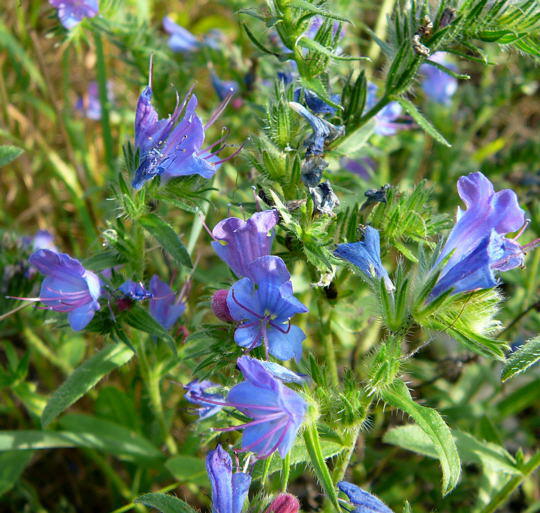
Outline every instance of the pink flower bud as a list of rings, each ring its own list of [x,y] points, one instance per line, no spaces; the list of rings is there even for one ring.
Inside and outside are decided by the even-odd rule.
[[[298,499],[294,496],[290,494],[286,493],[281,493],[274,499],[265,512],[266,513],[298,513],[300,506]]]
[[[211,301],[211,307],[216,317],[224,322],[233,322],[234,320],[231,315],[227,304],[228,289],[220,289],[213,294]]]

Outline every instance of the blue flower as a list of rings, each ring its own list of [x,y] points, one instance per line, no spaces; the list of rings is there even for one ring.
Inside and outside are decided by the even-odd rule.
[[[395,134],[398,130],[406,128],[406,125],[395,122],[402,114],[402,107],[396,102],[390,102],[377,113],[374,118],[375,122],[375,126],[374,131],[376,134],[386,136]],[[377,102],[377,86],[369,82],[366,101],[366,111],[372,108]]]
[[[292,358],[301,359],[302,345],[305,335],[299,327],[291,325],[290,320],[295,314],[308,312],[307,308],[294,297],[289,273],[282,259],[276,256],[264,256],[256,259],[248,267],[248,278],[244,278],[234,284],[231,289],[227,298],[227,303],[230,313],[234,320],[241,322],[235,331],[234,340],[240,346],[251,350],[263,344],[265,351],[280,360],[288,360]]]
[[[493,271],[506,271],[523,265],[526,248],[536,245],[536,241],[525,246],[520,246],[516,239],[520,236],[526,226],[524,212],[519,206],[516,194],[510,188],[495,192],[492,183],[480,171],[458,178],[458,191],[467,208],[464,212],[458,208],[457,221],[448,237],[435,265],[439,264],[448,257],[437,283],[431,294],[432,299],[452,287],[454,293],[490,288],[498,284]],[[509,233],[520,230],[517,236],[512,239],[504,237]]]
[[[279,379],[283,382],[293,383],[298,384],[303,384],[308,383],[310,379],[308,375],[296,373],[285,367],[277,363],[269,361],[259,361],[263,367],[275,377]]]
[[[242,472],[232,472],[232,461],[230,456],[219,444],[215,450],[209,452],[206,461],[207,472],[212,486],[212,513],[241,513],[245,501],[248,493],[251,481],[251,476]]]
[[[41,249],[30,255],[29,263],[46,276],[41,285],[40,298],[22,298],[44,303],[46,309],[68,313],[68,321],[73,329],[77,331],[86,327],[93,317],[96,311],[100,309],[98,300],[101,294],[100,280],[94,273],[85,269],[79,261],[63,253],[59,253],[46,249]]]
[[[80,23],[85,18],[90,18],[96,16],[99,10],[98,5],[98,0],[49,0],[49,3],[58,10],[58,16],[62,24],[66,29],[70,30]]]
[[[117,289],[121,292],[127,297],[132,300],[137,301],[141,301],[147,299],[152,298],[153,295],[150,291],[146,290],[143,284],[139,282],[135,282],[131,280],[127,280]]]
[[[182,53],[189,53],[198,50],[201,45],[197,38],[187,30],[174,22],[172,19],[167,16],[163,18],[162,23],[164,29],[170,36],[168,40],[168,45],[172,51]]]
[[[355,508],[353,509],[352,513],[393,513],[391,509],[387,506],[379,499],[373,495],[363,490],[359,487],[351,483],[344,481],[338,482],[338,488],[347,495],[349,499]]]
[[[225,400],[223,395],[207,392],[207,390],[219,387],[219,385],[207,380],[200,381],[194,380],[183,387],[186,391],[185,396],[186,400],[201,407],[196,410],[201,421],[214,415],[220,411],[223,406],[219,404],[212,404],[208,402],[208,399],[218,402]]]
[[[289,452],[295,440],[298,431],[305,417],[307,406],[306,402],[294,391],[284,385],[269,372],[260,361],[246,356],[238,358],[237,364],[246,380],[232,388],[227,397],[227,405],[233,406],[253,420],[243,425],[220,429],[222,431],[229,431],[243,428],[242,445],[242,450],[255,452],[259,458],[264,458],[277,450],[282,458]]]
[[[213,228],[212,235],[216,241],[211,244],[218,255],[233,271],[239,277],[250,277],[248,265],[259,257],[269,255],[273,241],[272,230],[278,222],[277,210],[266,210],[252,215],[247,221],[234,217],[227,218],[221,221]]]
[[[26,236],[22,238],[22,244],[24,248],[30,248],[34,251],[41,249],[46,249],[51,251],[58,252],[58,250],[54,242],[54,237],[49,231],[45,230],[39,230],[31,237]]]
[[[383,278],[387,291],[393,291],[395,288],[386,271],[382,263],[380,253],[380,236],[378,230],[367,225],[364,232],[364,240],[359,242],[351,243],[343,243],[338,245],[335,251],[337,256],[350,262],[356,266],[369,278]]]
[[[160,119],[151,102],[152,94],[151,86],[146,86],[139,98],[136,111],[135,128],[135,144],[140,153],[139,166],[136,171],[132,184],[134,188],[138,190],[148,181],[159,175],[166,180],[174,177],[192,175],[197,174],[205,178],[212,178],[219,164],[234,157],[240,150],[223,160],[216,159],[216,154],[209,151],[215,146],[220,143],[222,139],[203,149],[205,130],[214,123],[226,106],[232,95],[225,99],[211,116],[205,126],[195,111],[197,104],[197,97],[188,92],[182,103],[177,105],[172,115],[166,119]]]
[[[239,84],[235,81],[227,81],[221,80],[212,70],[211,77],[212,85],[220,101],[223,101],[228,95],[232,95],[236,94],[239,90]]]
[[[75,109],[80,112],[89,119],[96,120],[100,120],[102,111],[99,96],[98,84],[94,81],[89,83],[86,97],[79,97],[79,98],[75,105]],[[107,84],[107,95],[109,102],[112,102],[114,98],[112,87],[110,80]]]
[[[150,302],[150,312],[154,319],[167,330],[171,328],[177,320],[185,311],[185,305],[181,294],[177,297],[168,285],[159,279],[158,275],[154,275],[151,279],[150,284],[150,291],[152,295]]]
[[[301,104],[294,102],[289,102],[290,107],[305,118],[310,125],[313,131],[312,135],[306,140],[304,144],[306,147],[306,156],[320,155],[324,154],[325,145],[331,142],[344,134],[344,128],[341,126],[336,126],[325,120],[319,117],[314,115]]]
[[[333,107],[320,98],[317,94],[308,89],[302,88],[297,88],[294,93],[294,101],[299,102],[302,94],[306,105],[308,106],[311,111],[317,114],[325,114],[334,115],[337,109]],[[339,104],[341,100],[341,96],[338,94],[333,94],[329,96],[333,102]]]
[[[451,101],[452,97],[457,90],[458,84],[457,79],[430,64],[421,64],[420,71],[424,76],[422,83],[422,88],[428,97],[438,103],[448,105]],[[453,71],[457,71],[457,67],[451,63],[447,62],[446,55],[442,52],[436,52],[428,59],[445,66]]]

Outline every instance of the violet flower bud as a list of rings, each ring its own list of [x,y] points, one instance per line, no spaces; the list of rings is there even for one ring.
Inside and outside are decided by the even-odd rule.
[[[286,493],[281,493],[276,497],[268,507],[264,513],[298,513],[300,506],[298,499],[294,496],[290,494]]]

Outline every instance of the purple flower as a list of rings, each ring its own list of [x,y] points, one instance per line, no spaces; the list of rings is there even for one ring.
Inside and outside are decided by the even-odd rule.
[[[209,452],[206,461],[207,472],[212,486],[212,509],[213,513],[241,513],[245,501],[248,493],[251,481],[251,476],[242,472],[232,472],[232,461],[230,456],[219,444],[215,450]]]
[[[152,90],[150,85],[144,89],[139,98],[137,106],[135,124],[135,144],[140,153],[139,166],[136,171],[132,184],[134,188],[138,190],[148,181],[159,175],[166,180],[174,177],[192,175],[197,174],[205,178],[211,178],[221,163],[234,157],[240,150],[234,153],[225,159],[219,160],[216,154],[210,151],[213,147],[222,142],[223,138],[206,148],[202,148],[206,129],[214,123],[229,102],[231,94],[221,103],[205,125],[195,112],[197,105],[197,98],[189,91],[181,104],[177,104],[173,114],[166,119],[159,119],[158,115],[151,102]]]
[[[454,293],[464,292],[494,287],[497,283],[493,271],[506,271],[523,265],[526,250],[537,245],[538,241],[522,246],[516,240],[522,233],[526,225],[523,211],[519,206],[516,194],[510,188],[495,192],[492,183],[480,171],[458,178],[458,191],[467,208],[464,212],[458,208],[457,221],[450,233],[436,264],[448,257],[438,282],[430,295],[434,298],[452,287]],[[510,239],[504,235],[520,230],[516,238]]]
[[[237,364],[246,380],[232,388],[227,397],[227,406],[233,406],[253,420],[245,424],[228,428],[218,429],[222,431],[229,431],[243,428],[242,445],[242,450],[255,452],[259,458],[265,458],[277,450],[282,458],[288,453],[293,444],[300,426],[306,414],[307,404],[297,393],[290,389],[268,372],[260,361],[246,356],[238,358]]]
[[[208,399],[218,402],[224,400],[224,396],[214,393],[207,392],[207,390],[219,387],[219,385],[207,380],[200,381],[194,380],[183,387],[186,391],[185,396],[186,400],[201,407],[196,409],[201,421],[212,416],[219,412],[222,408],[222,405],[218,404],[212,404],[208,403]]]
[[[62,24],[66,29],[70,30],[80,23],[85,18],[90,18],[96,16],[99,10],[98,5],[98,0],[49,0],[49,3],[58,10],[58,16]]]
[[[85,269],[79,261],[63,253],[59,253],[46,249],[40,249],[31,255],[29,259],[31,265],[46,276],[41,285],[40,298],[22,298],[44,303],[46,309],[68,313],[68,320],[72,328],[77,331],[86,327],[93,317],[96,311],[100,309],[98,300],[101,294],[100,279],[92,272]]]
[[[338,488],[347,495],[349,499],[355,508],[353,509],[352,513],[393,513],[391,509],[387,506],[379,499],[373,495],[363,490],[359,487],[351,483],[344,481],[338,482]]]
[[[39,230],[31,237],[23,237],[22,242],[23,247],[27,248],[31,247],[34,252],[40,249],[46,249],[55,252],[59,252],[54,242],[54,237],[49,231],[45,230]]]
[[[351,159],[346,157],[342,157],[340,161],[340,165],[345,169],[365,180],[370,180],[377,166],[376,162],[369,157],[365,157],[356,159]]]
[[[198,50],[201,45],[197,38],[187,30],[174,22],[172,19],[167,16],[163,18],[162,24],[164,29],[170,36],[168,40],[168,45],[173,52],[188,53]]]
[[[359,242],[351,243],[343,243],[338,245],[335,251],[337,256],[350,262],[356,266],[369,278],[383,278],[387,291],[393,291],[395,288],[386,271],[382,263],[380,253],[380,236],[378,230],[367,225],[364,232],[364,240]]]
[[[158,275],[154,275],[151,279],[150,284],[150,291],[152,295],[150,302],[150,312],[154,319],[167,330],[173,326],[177,320],[185,312],[185,303],[182,301],[183,295],[179,294],[177,298],[174,293],[168,285],[159,279]]]
[[[375,127],[374,131],[376,134],[386,136],[395,134],[398,130],[406,128],[405,124],[396,123],[396,121],[402,114],[402,107],[396,102],[390,102],[377,113],[374,118],[375,122]],[[366,101],[366,110],[371,109],[377,102],[377,87],[374,83],[369,83]]]
[[[79,98],[75,105],[75,109],[82,113],[86,118],[94,120],[101,120],[101,105],[99,97],[99,90],[98,83],[94,81],[89,83],[86,98],[80,97]],[[107,95],[109,102],[112,102],[114,98],[112,87],[110,80],[107,84]]]
[[[230,290],[227,301],[231,316],[237,321],[241,322],[235,331],[234,340],[240,346],[251,350],[263,344],[266,352],[281,360],[288,360],[292,358],[300,359],[302,352],[302,343],[305,338],[305,334],[299,327],[291,325],[290,320],[295,314],[308,312],[307,308],[294,297],[289,273],[282,259],[276,256],[262,256],[249,264],[247,273],[250,278],[244,278],[234,284]]]
[[[320,155],[324,154],[325,145],[343,135],[345,129],[341,126],[336,126],[327,121],[326,120],[314,115],[303,106],[301,104],[294,102],[289,102],[289,106],[298,113],[305,118],[310,125],[313,131],[312,135],[304,142],[306,149],[306,156]]]
[[[224,81],[219,78],[216,73],[212,71],[211,74],[211,79],[212,85],[220,101],[223,101],[228,95],[232,95],[236,94],[239,90],[239,84],[235,81]]]
[[[117,289],[121,292],[128,298],[135,301],[140,301],[151,298],[153,296],[151,292],[145,289],[144,285],[140,282],[135,282],[131,280],[127,280]]]
[[[457,90],[458,84],[457,79],[446,73],[434,66],[426,63],[421,65],[420,71],[424,76],[422,83],[422,88],[428,97],[438,103],[447,105],[450,104],[452,97]],[[453,71],[457,71],[457,67],[453,64],[447,61],[446,56],[443,52],[436,52],[428,59],[445,66]]]
[[[247,221],[234,217],[227,218],[221,221],[213,228],[212,235],[216,241],[211,244],[218,255],[233,271],[238,276],[249,277],[249,264],[259,257],[269,255],[273,240],[271,231],[278,222],[277,210],[266,210],[252,215]]]

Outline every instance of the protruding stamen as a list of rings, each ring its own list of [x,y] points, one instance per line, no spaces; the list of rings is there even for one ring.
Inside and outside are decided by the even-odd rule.
[[[234,95],[234,92],[229,92],[224,99],[218,106],[214,112],[211,115],[204,127],[204,130],[206,130],[217,120],[224,110]]]
[[[236,298],[234,290],[234,288],[231,288],[231,293],[233,301],[239,306],[246,311],[252,315],[259,319],[263,319],[264,317],[255,312],[239,302]]]
[[[269,323],[271,326],[279,331],[284,334],[288,334],[290,332],[291,326],[290,319],[288,322],[288,326],[286,330],[282,329],[280,326],[275,323],[271,321]]]
[[[213,400],[196,394],[192,394],[191,397],[195,400],[217,405],[222,406],[233,407],[237,409],[241,409],[243,408],[264,410],[268,411],[281,412],[282,410],[281,408],[274,406],[265,406],[252,404],[242,403],[242,404],[220,401]]]
[[[270,422],[284,416],[284,412],[278,412],[273,414],[265,416],[259,419],[251,421],[247,423],[239,425],[223,428],[213,428],[215,431],[226,432],[242,429],[253,426],[258,425],[265,422]]]
[[[531,220],[530,219],[526,219],[524,223],[516,235],[510,240],[517,240],[523,233],[531,222]]]
[[[521,247],[521,248],[525,254],[526,253],[531,250],[540,245],[540,238],[538,238],[527,244],[522,246]]]

